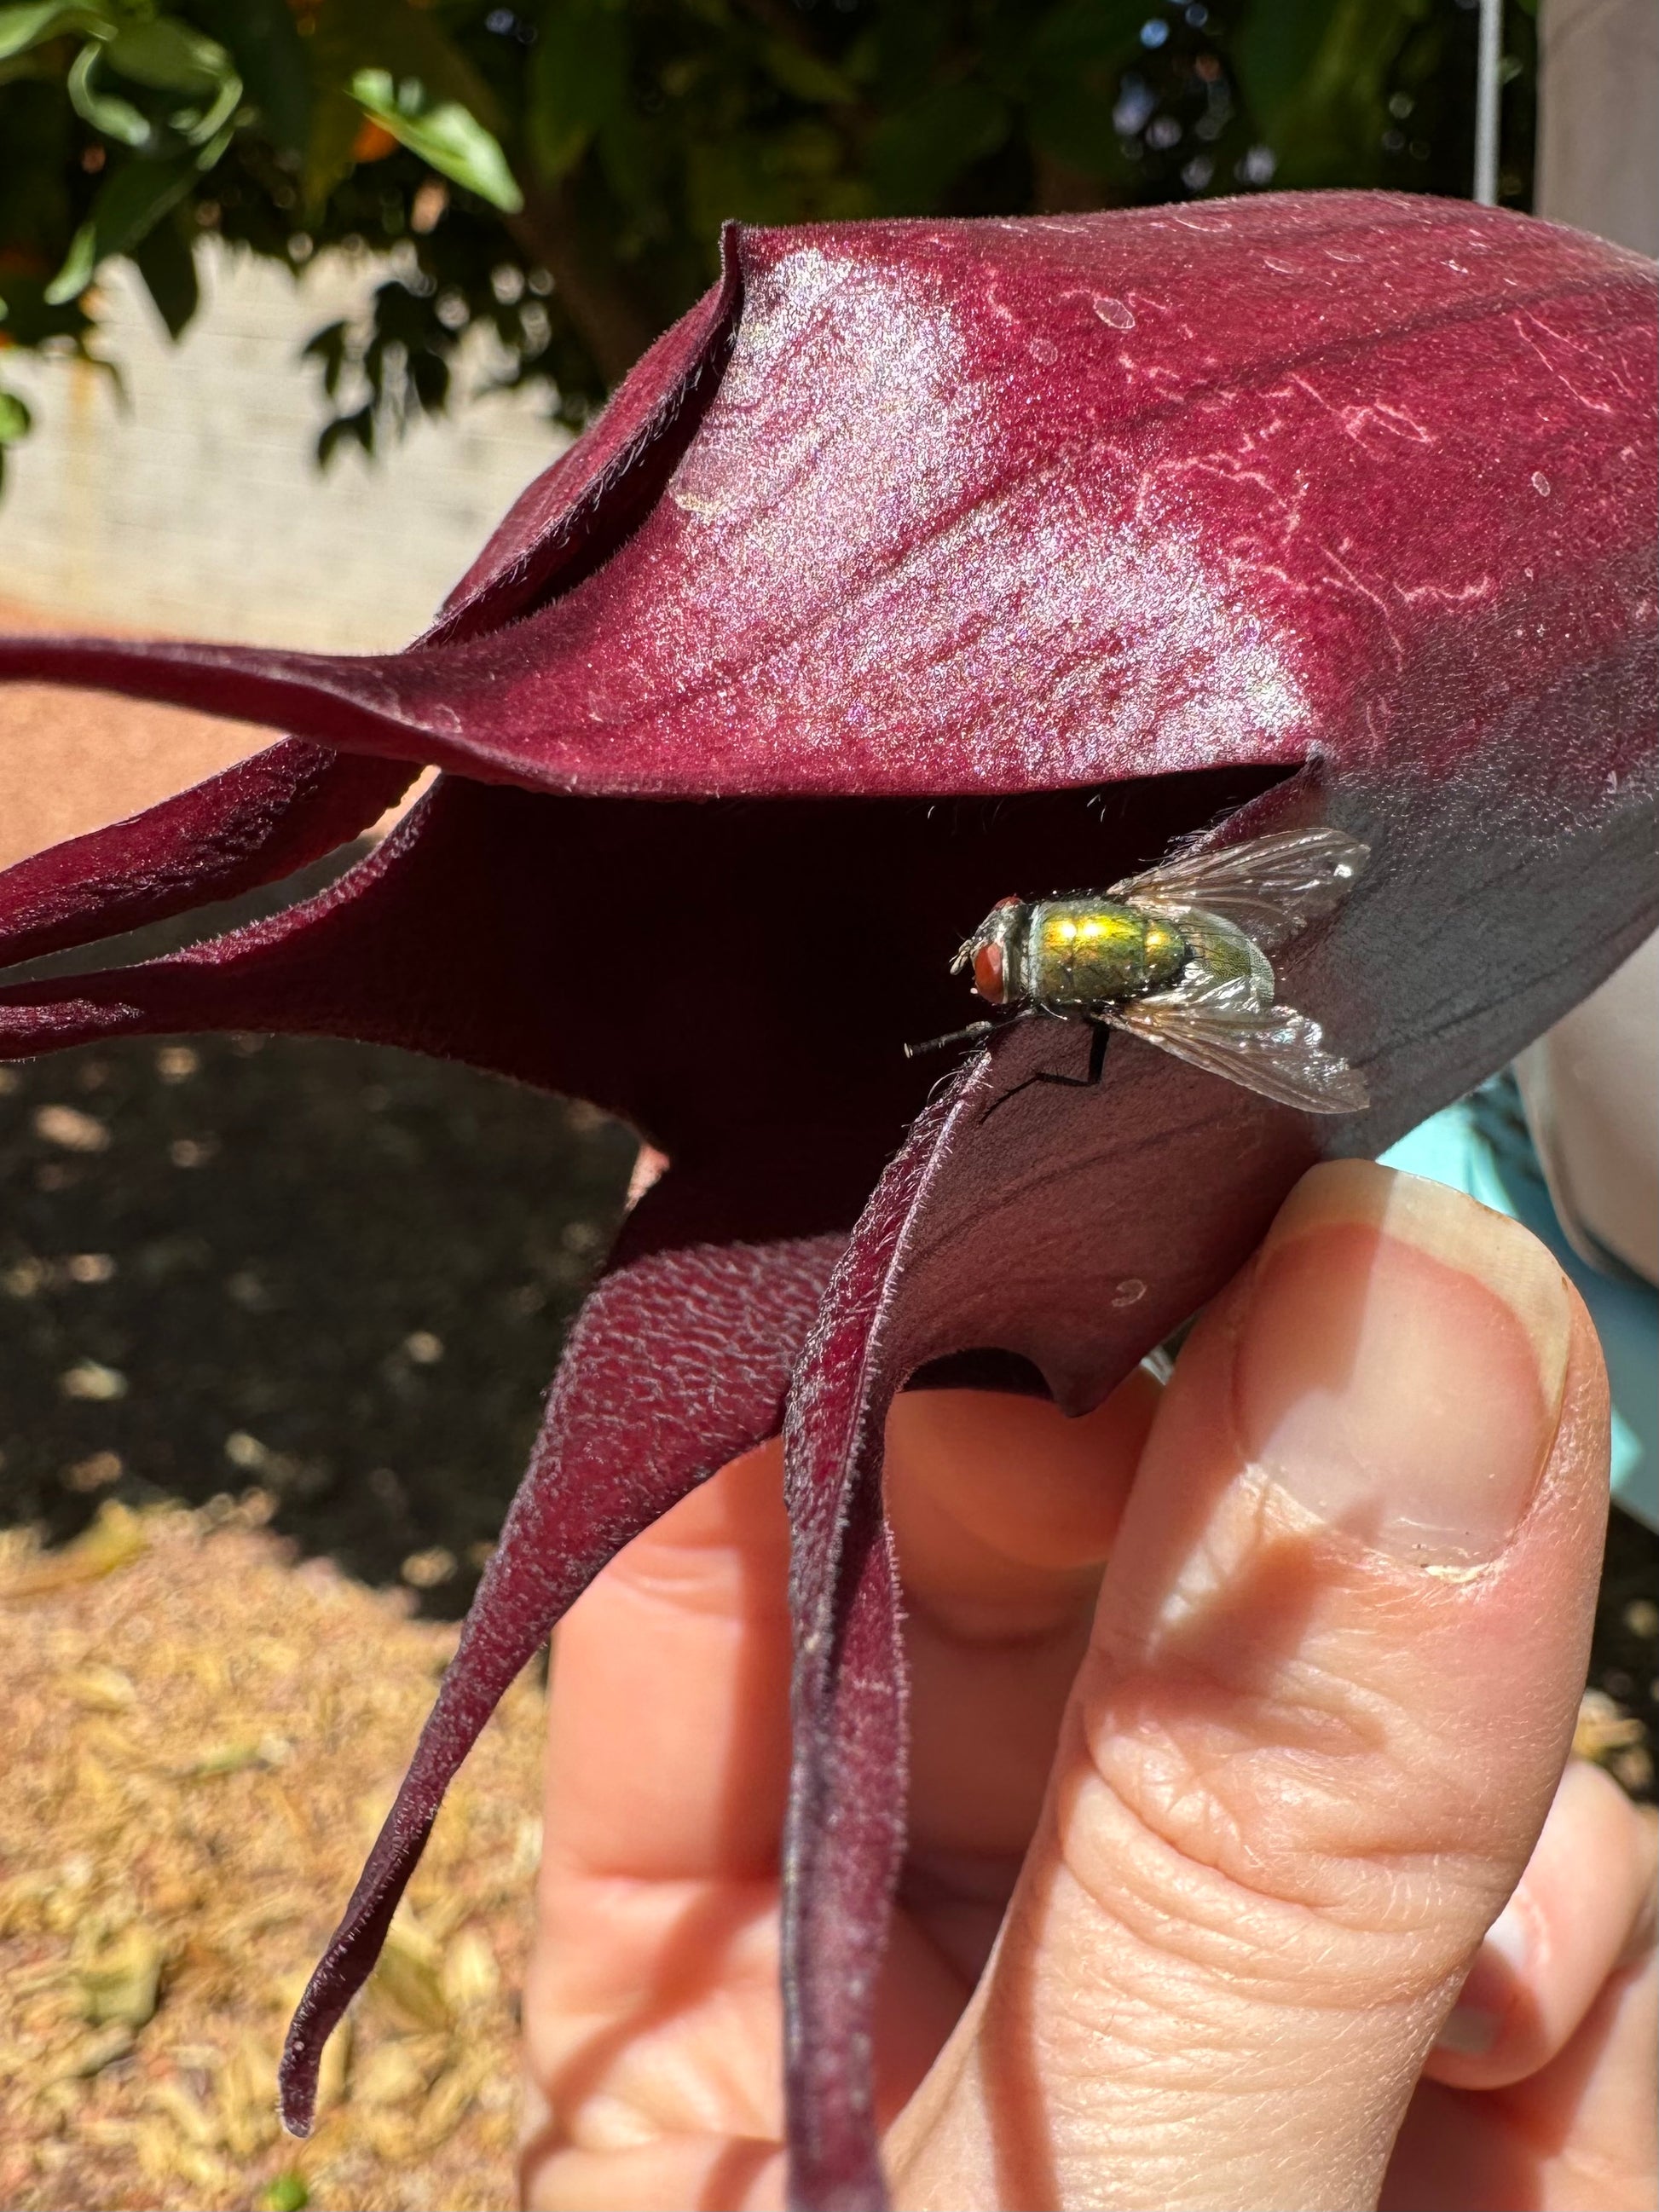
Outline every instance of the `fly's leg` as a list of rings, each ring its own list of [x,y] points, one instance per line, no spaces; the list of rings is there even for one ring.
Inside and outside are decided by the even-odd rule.
[[[1111,1035],[1110,1028],[1104,1021],[1097,1019],[1091,1022],[1091,1037],[1088,1072],[1082,1080],[1082,1087],[1097,1087],[1102,1079],[1104,1061]],[[1060,1077],[1054,1079],[1064,1082],[1067,1079]]]
[[[1087,1073],[1080,1078],[1049,1071],[1039,1071],[995,1099],[981,1117],[981,1123],[1024,1091],[1036,1084],[1073,1088],[1094,1088],[1101,1082],[1106,1053],[1112,1032],[1107,1022],[1097,1018],[1090,1018],[1091,1044]]]

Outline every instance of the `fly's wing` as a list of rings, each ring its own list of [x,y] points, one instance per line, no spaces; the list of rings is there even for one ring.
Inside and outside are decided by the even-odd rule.
[[[1272,947],[1335,906],[1346,896],[1368,860],[1370,848],[1334,828],[1323,827],[1275,834],[1218,850],[1179,857],[1112,886],[1108,895],[1181,918],[1194,908],[1233,923],[1261,945]]]
[[[1179,981],[1169,990],[1158,995],[1158,1003],[1185,1006],[1204,1005],[1211,1012],[1231,1015],[1262,1012],[1273,1006],[1275,979],[1271,963],[1255,943],[1233,923],[1207,910],[1192,910],[1182,915],[1179,926],[1188,947],[1188,959]]]
[[[1108,1015],[1109,1020],[1183,1060],[1286,1105],[1316,1113],[1358,1112],[1369,1103],[1364,1079],[1347,1062],[1325,1048],[1320,1024],[1292,1009],[1273,1003],[1273,973],[1265,957],[1241,930],[1206,909],[1182,920],[1190,956],[1181,979],[1171,989],[1127,1002]]]
[[[1133,1001],[1111,1012],[1106,1018],[1181,1059],[1286,1106],[1319,1114],[1353,1113],[1365,1109],[1369,1097],[1363,1077],[1345,1060],[1325,1048],[1320,1024],[1289,1007],[1271,1006],[1250,1012],[1228,1012],[1199,1003],[1181,1004],[1167,994]]]

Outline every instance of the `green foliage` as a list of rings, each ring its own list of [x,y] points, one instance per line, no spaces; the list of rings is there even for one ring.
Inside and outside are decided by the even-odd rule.
[[[319,253],[346,246],[386,258],[362,319],[319,331],[306,350],[331,409],[318,451],[374,450],[415,416],[447,407],[467,334],[489,333],[504,385],[539,385],[562,418],[578,422],[641,348],[710,281],[721,221],[793,222],[873,216],[1060,211],[1290,185],[1354,184],[1466,192],[1473,157],[1475,0],[26,0],[0,6],[0,348],[95,354],[98,268],[116,255],[133,262],[173,337],[186,330],[198,305],[196,247],[209,234],[300,271]],[[1529,196],[1535,0],[1508,0],[1504,197],[1523,205]],[[21,404],[0,390],[0,460],[28,426]]]
[[[32,420],[30,411],[21,398],[0,386],[0,489],[4,485],[8,447],[26,435],[31,426]]]
[[[388,70],[364,69],[354,72],[347,90],[366,115],[444,177],[468,189],[505,214],[516,214],[524,205],[524,196],[510,172],[499,143],[459,100],[436,96],[418,76],[395,80]]]

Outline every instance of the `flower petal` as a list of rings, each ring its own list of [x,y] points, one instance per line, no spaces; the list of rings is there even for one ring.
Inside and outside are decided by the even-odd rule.
[[[141,927],[275,882],[356,837],[400,798],[417,771],[406,763],[355,758],[289,738],[136,816],[64,842],[0,872],[0,964],[10,965]]]
[[[966,1381],[988,1351],[1017,1353],[1068,1411],[1085,1411],[1242,1264],[1288,1186],[1317,1155],[1310,1122],[1124,1039],[1114,1041],[1101,1089],[1030,1079],[1081,1072],[1087,1034],[1033,1021],[1005,1030],[930,1103],[881,1181],[836,1269],[793,1384],[785,1431],[797,1640],[793,1772],[784,1899],[786,2041],[793,2203],[814,2212],[877,2212],[884,2201],[876,2145],[872,2076],[872,2006],[905,1832],[905,1676],[896,1582],[879,1498],[884,1419],[893,1395],[921,1370],[951,1359],[951,1380]]]
[[[309,2131],[323,2045],[373,1966],[396,1906],[419,1858],[447,1786],[504,1692],[578,1595],[621,1548],[698,1482],[778,1431],[787,1376],[840,1243],[823,1239],[762,1247],[696,1246],[647,1254],[608,1276],[589,1300],[568,1345],[534,1453],[407,1773],[351,1899],[293,2019],[280,2073],[283,2120],[297,2134]]]
[[[651,424],[597,468],[576,509],[534,540],[535,496],[488,562],[477,617],[403,654],[340,659],[260,648],[24,640],[0,645],[0,673],[96,682],[289,726],[321,741],[534,787],[654,794],[1008,791],[1244,761],[1294,763],[1316,745],[1346,762],[1444,768],[1482,756],[1498,698],[1529,700],[1571,660],[1584,668],[1651,627],[1651,264],[1575,233],[1466,204],[1334,192],[1006,224],[879,224],[739,234],[724,290],[650,374],[678,376],[653,413],[643,371],[627,403]]]
[[[1113,792],[1109,816],[1085,793],[1036,794],[933,809],[916,801],[775,803],[724,808],[544,795],[441,776],[368,858],[307,903],[181,953],[120,970],[62,976],[0,988],[0,1057],[112,1035],[230,1028],[349,1036],[441,1055],[599,1103],[632,1122],[707,1184],[723,1161],[727,1214],[702,1233],[762,1237],[848,1228],[937,1071],[906,1063],[902,1044],[957,1021],[962,988],[946,972],[950,947],[997,895],[1035,875],[1119,873],[1157,858],[1172,838],[1263,788],[1273,777],[1254,771],[1130,783]]]
[[[477,635],[514,620],[592,571],[622,541],[677,463],[725,368],[741,302],[737,226],[728,224],[721,235],[721,280],[643,355],[595,421],[518,499],[471,567],[449,595],[430,638],[449,640]]]
[[[152,922],[276,880],[359,835],[403,794],[416,769],[398,757],[358,763],[292,738],[131,819],[70,841],[0,874],[0,959],[8,965]],[[741,287],[729,240],[722,281],[647,352],[597,422],[515,503],[422,643],[474,638],[519,617],[599,564],[660,490],[724,368]],[[77,652],[58,640],[43,665],[63,680],[95,682],[152,659],[154,641],[113,650],[90,641]],[[146,696],[173,680],[155,672],[137,687]],[[283,721],[279,703],[258,719]],[[184,703],[202,706],[203,696],[190,689]],[[163,648],[161,667],[177,665]]]
[[[792,1526],[791,1599],[796,1632],[793,1710],[793,1759],[784,1856],[782,1950],[790,2203],[820,2212],[879,2212],[886,2201],[876,2144],[872,2057],[874,1996],[905,1839],[906,1680],[895,1564],[880,1495],[884,1423],[892,1395],[903,1380],[903,1345],[890,1328],[895,1262],[921,1185],[969,1076],[958,1074],[919,1119],[902,1152],[884,1176],[835,1272],[793,1387],[786,1431],[786,1492]]]
[[[623,406],[526,495],[439,628],[408,653],[351,660],[240,647],[0,642],[0,675],[55,674],[274,720],[335,746],[456,768],[377,858],[298,915],[136,973],[0,994],[15,1049],[123,1026],[267,1024],[391,1037],[600,1099],[665,1143],[677,1237],[769,1238],[842,1226],[921,1095],[895,1047],[950,1024],[937,999],[951,944],[1002,893],[1106,882],[1158,855],[1152,829],[1232,838],[1327,819],[1368,842],[1373,860],[1350,902],[1274,958],[1281,993],[1366,1073],[1371,1111],[1318,1124],[1118,1037],[1097,1090],[1031,1079],[1081,1072],[1080,1033],[1039,1021],[1000,1034],[923,1114],[858,1229],[792,1398],[790,1469],[801,1652],[788,1874],[789,2059],[799,2200],[854,2206],[880,2201],[868,2084],[870,2002],[902,1825],[902,1698],[894,1581],[878,1507],[881,1419],[892,1390],[936,1361],[1012,1352],[1081,1411],[1243,1261],[1293,1177],[1318,1154],[1370,1152],[1491,1070],[1599,980],[1654,924],[1653,270],[1631,255],[1523,217],[1413,198],[1327,194],[1022,223],[869,225],[739,235],[721,288],[637,374]],[[418,1790],[344,1941],[368,1942],[426,1813]],[[1068,818],[1091,786],[1102,810],[1091,841]],[[622,1438],[650,1413],[647,1395],[616,1400]]]

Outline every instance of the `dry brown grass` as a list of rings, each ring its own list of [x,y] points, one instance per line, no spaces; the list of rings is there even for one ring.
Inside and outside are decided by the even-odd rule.
[[[0,2200],[6,2212],[295,2212],[304,2204],[349,2212],[485,2212],[513,2204],[518,2067],[516,2010],[539,1836],[536,1816],[544,1697],[528,1679],[512,1691],[451,1794],[379,1968],[331,2051],[321,2123],[304,2145],[280,2134],[273,2106],[276,2060],[287,2015],[390,1800],[458,1632],[292,1552],[264,1528],[271,1501],[258,1491],[193,1510],[106,1503],[82,1537],[47,1553],[25,1531],[0,1532]],[[1603,1690],[1589,1691],[1577,1745],[1643,1795],[1653,1779],[1643,1723]],[[1603,1624],[1650,1673],[1656,1608],[1643,1595]]]
[[[24,1531],[0,1534],[0,2205],[22,2212],[135,2208],[338,2207],[365,2212],[509,2206],[517,2098],[516,2008],[538,1837],[536,1817],[544,1697],[530,1680],[514,1687],[451,1795],[379,1970],[331,2049],[324,2117],[302,2145],[280,2133],[273,2106],[276,2059],[287,2014],[389,1802],[456,1636],[313,1560],[301,1565],[261,1526],[269,1504],[258,1492],[194,1512],[107,1504],[76,1546],[44,1554]]]

